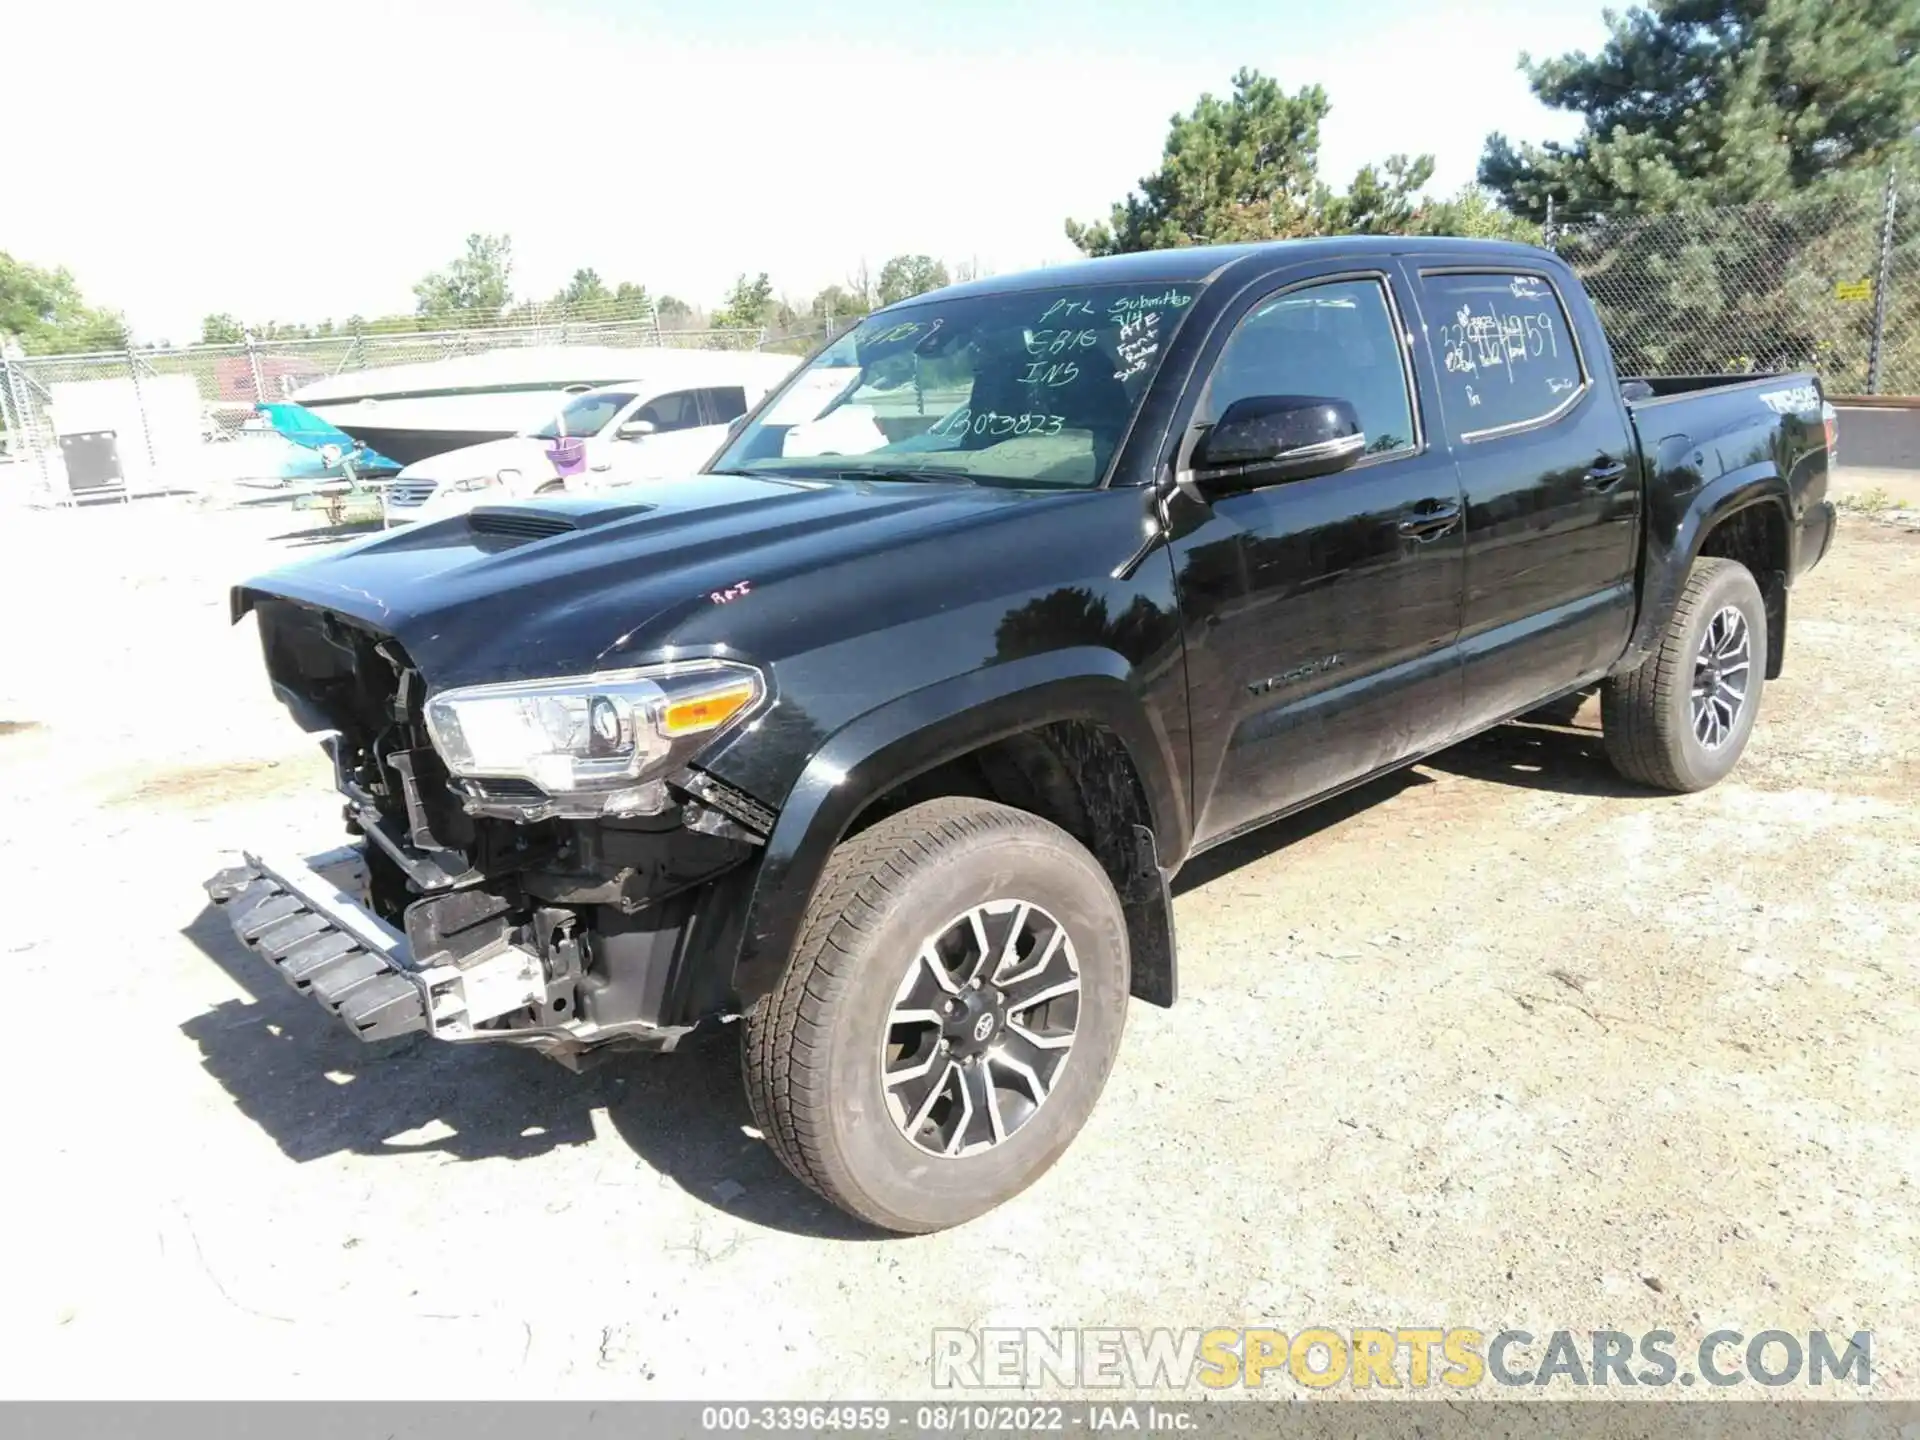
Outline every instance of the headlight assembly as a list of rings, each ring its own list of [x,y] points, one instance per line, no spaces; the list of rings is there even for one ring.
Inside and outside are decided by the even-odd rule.
[[[670,802],[661,780],[758,707],[766,692],[758,669],[722,660],[697,660],[582,676],[448,689],[428,698],[424,715],[433,744],[451,772],[474,797],[488,794],[487,781],[525,781],[545,794],[530,806],[545,815],[587,819],[601,815],[658,813]]]
[[[453,481],[448,487],[453,492],[469,492],[483,490],[492,487],[501,482],[493,475],[483,475]]]

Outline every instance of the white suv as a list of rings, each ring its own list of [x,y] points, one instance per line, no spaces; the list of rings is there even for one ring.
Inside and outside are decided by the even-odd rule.
[[[729,425],[752,409],[797,364],[796,357],[750,353],[729,355],[695,352],[701,362],[697,376],[660,373],[646,379],[603,386],[574,395],[548,422],[521,434],[437,454],[403,468],[386,489],[386,517],[389,525],[436,520],[485,504],[503,503],[561,491],[588,492],[696,471],[725,440]]]

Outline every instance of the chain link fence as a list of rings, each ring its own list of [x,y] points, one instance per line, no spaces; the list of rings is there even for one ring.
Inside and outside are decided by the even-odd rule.
[[[76,484],[82,445],[94,447],[89,467],[99,469],[101,446],[112,446],[108,466],[120,479],[102,491],[206,490],[226,481],[295,479],[327,468],[317,455],[304,455],[273,432],[257,407],[289,399],[314,381],[350,373],[509,349],[562,346],[629,349],[686,348],[731,350],[790,349],[790,339],[771,339],[764,328],[676,329],[662,323],[649,304],[603,302],[580,305],[519,306],[505,315],[427,329],[374,328],[322,335],[248,337],[237,343],[125,349],[98,353],[26,356],[0,336],[0,499],[64,500],[84,488]]]
[[[1550,227],[1548,242],[1580,275],[1600,312],[1621,373],[1632,375],[1754,373],[1811,368],[1831,395],[1920,395],[1920,186],[1889,177],[1879,192],[1673,213],[1641,220],[1567,220]]]
[[[1812,369],[1832,396],[1920,396],[1920,183],[1889,177],[1877,190],[1628,220],[1557,217],[1546,241],[1575,267],[1598,307],[1622,374],[1733,374]],[[259,336],[236,343],[35,357],[0,350],[0,498],[73,494],[62,450],[78,435],[110,435],[129,488],[198,488],[265,467],[266,438],[256,406],[287,399],[307,383],[345,373],[510,348],[583,345],[632,348],[675,346],[808,353],[827,331],[674,330],[645,302],[616,301],[529,306],[428,330],[376,325],[347,333],[295,337]]]

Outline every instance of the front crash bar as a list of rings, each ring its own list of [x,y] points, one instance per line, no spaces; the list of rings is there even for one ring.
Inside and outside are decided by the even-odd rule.
[[[572,980],[550,983],[539,955],[508,942],[453,963],[419,967],[405,936],[321,872],[349,864],[365,866],[365,854],[356,847],[348,847],[303,861],[244,854],[244,864],[218,872],[204,886],[243,944],[274,967],[289,985],[319,1002],[367,1042],[423,1031],[445,1042],[503,1042],[535,1049],[573,1066],[583,1052],[618,1041],[649,1049],[673,1049],[694,1027],[663,1027],[636,1020],[596,1025],[577,1019],[577,1002],[562,1023],[487,1025],[529,1006],[551,1016],[556,996],[571,991]]]
[[[271,965],[297,990],[310,995],[368,1042],[424,1030],[442,1040],[518,1038],[513,1031],[481,1031],[476,1027],[530,1005],[544,1005],[550,998],[543,963],[535,953],[509,942],[456,964],[417,967],[405,936],[317,870],[364,858],[350,847],[306,862],[246,854],[242,865],[224,870],[205,883],[209,895],[225,912],[239,940]]]
[[[208,895],[224,912],[241,943],[270,964],[296,990],[311,996],[368,1042],[428,1029],[427,993],[412,969],[405,936],[314,869],[359,859],[358,852],[348,848],[315,858],[313,863],[245,855],[243,865],[223,870],[206,882]]]

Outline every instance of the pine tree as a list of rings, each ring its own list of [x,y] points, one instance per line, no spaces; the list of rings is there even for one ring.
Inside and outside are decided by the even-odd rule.
[[[1217,242],[1279,238],[1316,233],[1324,192],[1317,178],[1319,128],[1330,107],[1324,89],[1312,85],[1288,96],[1273,78],[1246,68],[1235,74],[1230,98],[1203,94],[1188,115],[1172,117],[1160,169],[1140,182],[1139,190],[1113,206],[1108,221],[1084,225],[1068,219],[1066,234],[1085,254],[1102,255]]]
[[[1544,220],[1549,196],[1561,215],[1638,215],[1680,208],[1781,199],[1844,173],[1881,168],[1920,122],[1920,11],[1914,0],[1656,0],[1611,19],[1611,38],[1597,55],[1576,53],[1537,63],[1521,56],[1535,94],[1549,106],[1581,114],[1586,128],[1572,143],[1516,146],[1500,134],[1489,136],[1479,177],[1519,213]]]
[[[1576,225],[1557,246],[1584,276],[1624,370],[1653,373],[1816,367],[1834,390],[1865,389],[1869,307],[1836,304],[1834,284],[1870,276],[1876,267],[1881,196],[1889,166],[1901,162],[1912,173],[1915,125],[1920,122],[1920,5],[1911,0],[1656,0],[1611,20],[1611,37],[1601,52],[1523,64],[1540,99],[1583,116],[1585,128],[1572,143],[1517,147],[1500,135],[1489,137],[1479,177],[1518,212],[1544,219],[1548,204]],[[1897,315],[1887,337],[1893,353],[1905,355],[1909,325]]]
[[[1087,255],[1103,255],[1195,244],[1273,240],[1334,233],[1470,234],[1532,239],[1538,230],[1501,210],[1471,186],[1449,200],[1433,201],[1422,193],[1435,168],[1432,156],[1399,154],[1361,169],[1343,195],[1318,178],[1320,126],[1330,110],[1325,91],[1313,85],[1289,95],[1272,78],[1245,68],[1234,77],[1232,94],[1224,99],[1205,93],[1188,114],[1172,117],[1160,168],[1098,223],[1066,222],[1067,236]]]

